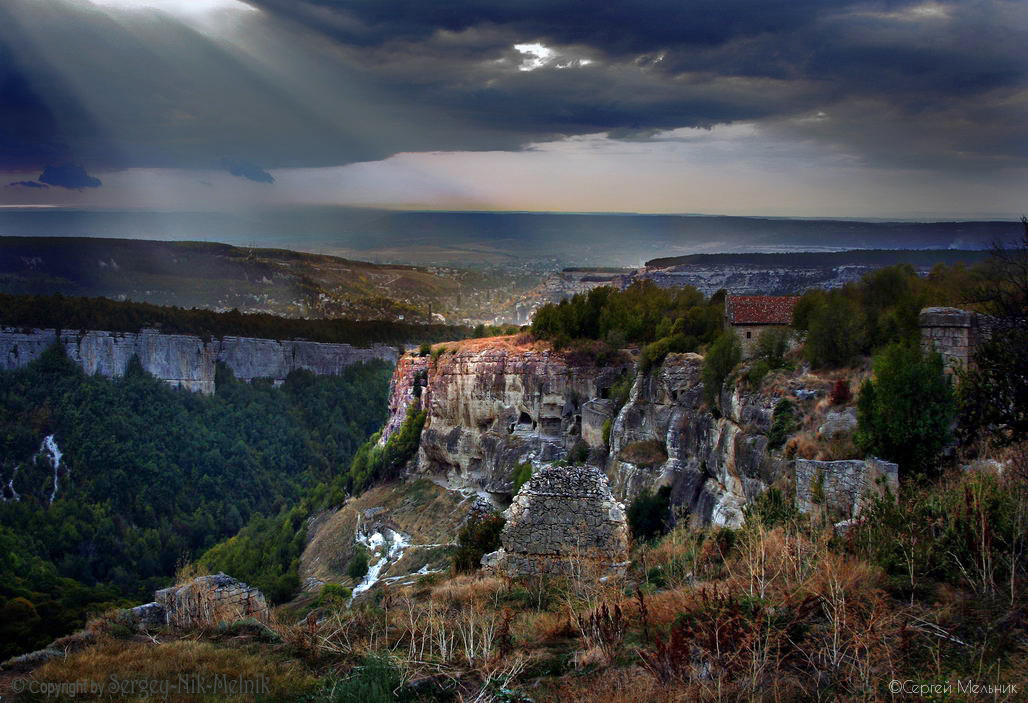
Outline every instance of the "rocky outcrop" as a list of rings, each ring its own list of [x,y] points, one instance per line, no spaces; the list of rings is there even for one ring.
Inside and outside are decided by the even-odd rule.
[[[742,394],[739,390],[726,391],[720,400],[721,412],[718,418],[705,407],[701,377],[702,357],[696,354],[670,354],[661,367],[650,374],[638,376],[626,406],[622,408],[612,426],[607,472],[613,482],[615,495],[627,502],[643,491],[667,484],[672,487],[672,502],[691,519],[701,523],[733,526],[741,524],[743,505],[762,492],[785,468],[768,457],[766,435],[771,423],[771,414],[777,398]],[[666,460],[640,464],[628,449],[644,442],[656,442],[663,446]]]
[[[541,345],[517,345],[512,338],[493,338],[453,345],[436,359],[406,355],[398,363],[391,393],[391,416],[386,433],[398,427],[411,403],[418,401],[429,411],[417,459],[410,468],[412,474],[430,476],[450,487],[510,494],[512,468],[526,460],[536,467],[571,456],[601,467],[609,479],[613,498],[627,505],[642,492],[669,485],[676,517],[705,525],[739,526],[744,520],[744,507],[774,484],[810,483],[804,464],[798,466],[782,451],[770,451],[768,438],[776,405],[788,395],[800,409],[811,439],[819,428],[818,441],[835,442],[854,431],[854,408],[831,408],[820,399],[835,380],[798,370],[754,391],[744,382],[727,385],[711,409],[704,399],[702,376],[703,357],[693,353],[669,354],[659,367],[640,374],[629,359],[610,366],[579,364]],[[823,484],[840,496],[832,501],[850,508],[841,512],[849,516],[866,489],[876,487],[880,476],[895,490],[895,471],[875,462],[821,462],[827,474],[840,473]],[[609,397],[611,386],[627,374],[635,376],[625,404]]]
[[[546,462],[565,458],[576,445],[605,454],[600,431],[595,428],[599,417],[594,410],[584,413],[583,406],[589,400],[604,397],[613,383],[630,368],[627,361],[603,367],[588,362],[576,363],[563,354],[544,348],[517,345],[511,337],[494,340],[474,340],[454,346],[434,358],[405,356],[399,362],[392,383],[390,404],[392,412],[382,439],[398,427],[417,391],[427,414],[414,473],[446,474],[451,486],[500,493],[511,493],[511,468],[522,462]],[[583,431],[584,417],[588,417],[591,430]]]
[[[485,568],[510,576],[555,575],[574,575],[589,571],[591,576],[618,573],[624,570],[628,559],[628,535],[624,507],[612,495],[607,478],[598,468],[590,466],[544,466],[523,485],[505,514],[507,521],[501,535],[502,549],[482,557]]]
[[[262,622],[267,622],[270,612],[265,598],[259,590],[222,573],[198,577],[185,584],[157,591],[155,595],[155,602],[141,607],[147,610],[140,612],[140,616],[156,620],[159,610],[164,612],[164,623],[174,627],[185,628],[212,625],[221,622],[232,622],[245,618],[253,618]]]
[[[232,337],[206,340],[190,335],[164,334],[150,328],[134,333],[42,329],[24,330],[3,327],[0,331],[0,369],[19,368],[38,358],[54,341],[60,341],[69,357],[88,373],[114,377],[123,375],[132,357],[137,356],[145,370],[172,385],[207,394],[214,393],[216,362],[224,363],[240,379],[268,378],[280,384],[292,370],[307,370],[320,375],[337,374],[350,365],[374,359],[396,360],[395,348],[380,345],[362,349],[345,344],[330,344],[296,340],[278,340]]]

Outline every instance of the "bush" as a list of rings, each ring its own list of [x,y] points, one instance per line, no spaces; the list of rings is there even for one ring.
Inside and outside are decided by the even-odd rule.
[[[494,513],[489,515],[479,515],[470,519],[460,530],[457,537],[457,546],[452,556],[452,564],[454,571],[458,573],[475,571],[480,568],[482,556],[500,548],[500,535],[505,525],[505,519],[499,514]]]
[[[861,349],[861,343],[864,332],[861,311],[857,304],[840,295],[829,296],[826,303],[811,313],[805,351],[807,358],[814,367],[839,367],[850,363]]]
[[[365,546],[358,544],[347,568],[347,575],[355,581],[359,582],[366,576],[369,570],[369,552]]]
[[[756,353],[757,357],[765,362],[770,369],[782,368],[785,364],[785,355],[788,350],[788,344],[791,331],[783,328],[772,328],[764,330],[759,336]]]
[[[936,353],[924,355],[917,345],[895,343],[886,347],[874,360],[874,378],[863,383],[858,404],[858,428],[855,438],[857,445],[863,450],[899,464],[904,471],[921,472],[933,471],[939,454],[951,438],[951,424],[955,414],[955,403],[951,381],[944,375],[942,357]]]
[[[511,478],[513,483],[512,494],[517,494],[525,483],[529,480],[532,475],[532,465],[529,461],[516,465],[512,471]]]
[[[667,532],[670,527],[670,498],[671,490],[670,486],[663,486],[655,493],[647,490],[639,494],[632,502],[627,511],[627,518],[633,538],[638,541],[648,541]]]
[[[746,524],[758,524],[770,529],[778,525],[790,523],[801,514],[791,499],[776,488],[771,487],[746,506],[743,511]]]
[[[602,435],[603,441],[605,445],[609,446],[610,442],[610,436],[612,428],[613,421],[609,418],[604,420],[602,427]]]
[[[347,569],[347,575],[356,582],[362,581],[369,571],[369,559],[370,555],[368,549],[362,544],[356,545],[354,554],[349,563]]]
[[[352,593],[350,589],[338,584],[327,583],[323,585],[316,601],[316,607],[339,606],[346,604],[351,597]],[[360,578],[363,579],[363,573]]]
[[[779,401],[775,407],[773,414],[772,428],[768,434],[769,449],[779,449],[784,445],[790,435],[799,429],[800,424],[795,405],[791,400],[786,398]]]
[[[844,379],[837,379],[834,384],[830,396],[830,402],[834,405],[844,405],[850,402],[852,398],[849,382]]]
[[[432,345],[427,342],[423,342],[419,347],[419,356],[423,357],[429,355],[432,350]]]
[[[735,333],[731,331],[726,331],[713,343],[704,358],[702,373],[705,399],[710,407],[715,407],[717,399],[725,381],[741,359],[741,345]]]

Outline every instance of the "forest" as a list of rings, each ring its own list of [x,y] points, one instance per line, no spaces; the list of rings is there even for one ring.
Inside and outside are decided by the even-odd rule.
[[[390,366],[382,362],[353,366],[337,377],[293,372],[279,389],[266,382],[243,383],[219,366],[216,395],[206,396],[175,389],[145,373],[135,359],[122,379],[86,376],[56,344],[28,367],[0,373],[0,478],[5,490],[0,508],[0,657],[33,649],[83,624],[85,617],[114,603],[144,603],[155,588],[166,586],[176,569],[253,522],[258,529],[267,521],[279,521],[321,485],[328,485],[385,418]],[[51,434],[62,455],[57,481],[51,462],[40,454],[42,440]],[[294,584],[275,584],[270,573],[258,583],[271,591]],[[300,525],[292,522],[291,539]]]
[[[105,298],[78,298],[59,295],[10,295],[0,293],[0,325],[21,328],[42,328],[136,332],[143,328],[155,328],[164,333],[190,334],[205,337],[239,336],[272,339],[304,339],[317,342],[346,343],[357,346],[444,341],[468,336],[471,329],[440,324],[411,324],[381,320],[319,319],[286,318],[265,313],[217,312],[198,308],[189,309],[138,302],[116,301]]]

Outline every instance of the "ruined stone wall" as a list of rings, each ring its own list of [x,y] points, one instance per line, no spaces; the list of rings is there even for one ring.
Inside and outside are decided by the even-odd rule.
[[[520,490],[505,514],[507,522],[501,534],[502,549],[483,558],[483,564],[493,570],[513,576],[528,576],[540,574],[575,574],[590,568],[598,573],[615,573],[623,570],[628,559],[628,534],[624,506],[613,498],[607,478],[598,468],[591,466],[546,466],[539,469]]]
[[[834,518],[845,520],[858,517],[869,496],[883,495],[887,489],[895,496],[898,492],[898,465],[871,457],[863,460],[818,461],[798,459],[794,463],[796,494],[796,506],[801,512],[809,513],[824,509]]]
[[[234,337],[206,340],[190,335],[163,334],[149,328],[136,333],[35,329],[25,331],[4,327],[0,331],[0,369],[19,368],[39,357],[54,341],[59,340],[70,358],[81,366],[87,373],[115,377],[123,375],[131,358],[137,356],[146,371],[172,385],[207,394],[215,392],[215,362],[222,362],[241,379],[268,378],[281,383],[292,370],[304,369],[320,375],[337,374],[351,364],[377,359],[396,361],[396,349],[379,344],[369,348],[358,348],[345,344],[328,344],[297,340],[277,340]]]
[[[989,317],[977,313],[950,307],[935,307],[922,309],[919,316],[919,325],[921,329],[921,344],[924,351],[935,351],[942,355],[946,367],[950,370],[967,367],[972,359],[976,346],[986,339],[989,333]]]

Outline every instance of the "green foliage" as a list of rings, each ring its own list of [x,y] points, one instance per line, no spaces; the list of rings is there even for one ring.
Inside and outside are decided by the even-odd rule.
[[[768,434],[768,445],[770,449],[777,449],[782,447],[791,435],[799,429],[800,422],[795,404],[787,398],[783,398],[776,404],[773,414],[772,427]]]
[[[785,328],[773,327],[765,330],[759,335],[756,350],[756,357],[767,364],[769,369],[777,369],[785,366],[785,355],[788,349],[788,344],[791,331]]]
[[[752,364],[746,372],[745,377],[747,384],[752,388],[759,388],[763,380],[771,370],[769,363],[763,359],[759,359]]]
[[[709,406],[716,407],[716,402],[724,383],[740,360],[742,355],[740,342],[734,332],[726,331],[712,344],[704,358],[702,373],[705,400]]]
[[[355,581],[360,581],[367,575],[369,568],[369,553],[367,549],[364,545],[358,544],[355,548],[354,554],[349,563],[347,569],[347,575]]]
[[[332,483],[323,502],[322,507],[341,504],[347,495],[360,493],[375,483],[395,479],[404,466],[413,458],[418,448],[422,429],[427,417],[427,412],[419,409],[418,403],[412,403],[408,409],[403,424],[389,438],[384,444],[379,444],[381,433],[376,433],[358,449],[347,471],[339,475]]]
[[[611,418],[606,418],[602,425],[602,437],[604,444],[609,446],[610,442],[610,436],[613,422]]]
[[[861,343],[864,333],[863,320],[860,308],[855,302],[834,291],[827,296],[825,304],[811,311],[805,350],[807,358],[814,367],[839,367],[850,363],[861,350]]]
[[[187,309],[136,302],[123,302],[100,298],[76,298],[59,295],[9,295],[0,293],[0,323],[10,326],[136,332],[143,328],[156,328],[165,333],[189,334],[205,337],[237,336],[276,339],[306,339],[314,341],[363,345],[376,343],[387,344],[404,344],[420,341],[440,341],[468,337],[469,328],[435,324],[408,324],[381,320],[317,319],[285,318],[265,313],[244,314],[236,310],[223,313],[200,309]]]
[[[531,478],[533,468],[531,462],[526,462],[515,465],[512,471],[511,478],[513,484],[512,493],[516,495],[524,484]]]
[[[651,349],[646,357],[650,365],[657,364],[669,351],[693,351],[701,344],[711,341],[722,325],[722,307],[705,303],[703,296],[696,289],[689,287],[663,289],[648,281],[640,281],[621,292],[609,287],[596,288],[586,294],[579,294],[558,304],[544,305],[534,316],[531,331],[538,338],[550,340],[556,345],[566,346],[576,339],[600,340],[616,348],[628,343],[647,344],[667,339],[664,343]]]
[[[386,656],[368,656],[343,679],[329,679],[321,691],[300,699],[305,703],[401,703],[416,700],[412,690],[405,686],[399,668]]]
[[[352,590],[339,584],[326,583],[322,586],[315,604],[316,607],[339,607],[344,605],[349,602],[352,594]]]
[[[930,599],[936,583],[946,583],[967,588],[981,597],[1000,597],[1008,599],[1013,596],[1013,584],[1028,577],[1024,555],[1026,532],[1024,511],[1028,495],[1024,474],[998,476],[988,471],[972,471],[926,484],[913,484],[904,488],[900,495],[875,499],[863,512],[862,519],[847,539],[847,546],[889,574],[891,587],[903,597],[915,596]]]
[[[639,494],[632,502],[627,511],[627,518],[633,538],[638,541],[647,541],[667,532],[670,527],[671,514],[670,509],[670,498],[671,490],[670,486],[662,486],[656,493],[646,490]]]
[[[635,381],[635,374],[625,373],[619,377],[611,386],[609,390],[609,398],[614,401],[615,405],[615,413],[626,404],[630,396],[631,390]]]
[[[768,528],[791,523],[799,517],[800,513],[789,496],[785,495],[779,489],[771,487],[746,506],[743,511],[746,525],[759,525]]]
[[[981,266],[970,270],[961,265],[948,266],[940,264],[927,277],[919,276],[910,264],[899,264],[875,270],[867,274],[858,282],[833,291],[811,290],[803,295],[794,310],[794,327],[807,333],[806,357],[815,367],[836,367],[845,365],[858,355],[868,355],[893,342],[913,343],[919,340],[918,314],[922,308],[931,305],[956,305],[972,298],[985,269]]]
[[[874,358],[874,379],[864,382],[858,402],[858,429],[855,439],[861,449],[899,464],[903,470],[910,472],[927,472],[935,470],[935,462],[941,450],[951,439],[950,427],[955,414],[955,401],[950,379],[944,375],[942,358],[937,353],[923,354],[917,345],[895,343],[888,346]]]
[[[500,548],[500,536],[506,521],[500,514],[495,513],[487,515],[477,515],[469,519],[459,531],[457,537],[457,546],[451,557],[454,571],[459,573],[475,571],[480,568],[482,556]]]
[[[87,376],[65,357],[63,347],[55,345],[28,367],[0,373],[0,484],[11,482],[21,500],[0,503],[0,535],[10,537],[9,557],[0,561],[0,598],[27,598],[41,619],[32,637],[12,640],[22,651],[38,645],[39,637],[64,634],[82,624],[89,609],[126,598],[139,603],[168,581],[182,560],[191,560],[245,528],[206,561],[264,590],[273,600],[285,597],[297,588],[294,564],[302,548],[303,522],[309,516],[300,498],[331,477],[335,466],[349,461],[355,449],[385,419],[389,365],[379,362],[351,367],[338,377],[317,377],[304,371],[290,375],[280,389],[268,383],[241,383],[219,368],[216,395],[205,396],[174,388],[147,375],[135,361],[121,380]],[[64,457],[59,489],[52,505],[53,471],[49,462],[34,459],[43,437],[53,433]]]
[[[431,343],[427,342],[422,342],[419,347],[418,355],[423,357],[428,355],[432,352],[432,347]]]

